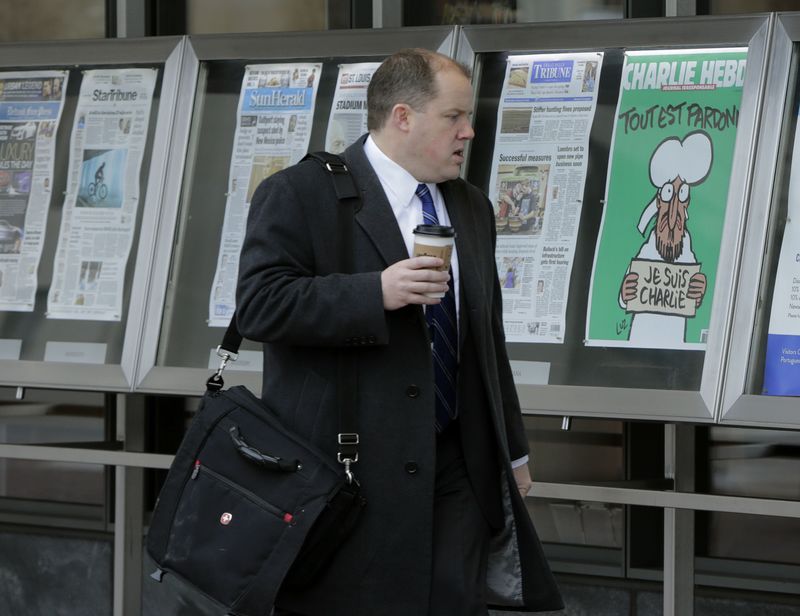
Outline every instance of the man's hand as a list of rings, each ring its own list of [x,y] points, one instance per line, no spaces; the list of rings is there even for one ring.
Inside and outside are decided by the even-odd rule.
[[[695,300],[697,309],[702,303],[707,287],[707,279],[705,274],[697,272],[690,279],[687,294],[687,298]]]
[[[513,469],[514,478],[518,489],[523,499],[526,497],[533,483],[528,465],[527,463]]]
[[[389,310],[395,310],[410,304],[431,305],[440,303],[441,299],[428,297],[424,293],[442,293],[447,291],[449,278],[448,272],[434,269],[442,266],[444,261],[435,257],[414,257],[393,264],[381,273],[381,280],[384,309]]]
[[[636,273],[627,273],[623,280],[620,293],[623,303],[626,304],[636,297],[638,286],[638,279],[639,275]]]

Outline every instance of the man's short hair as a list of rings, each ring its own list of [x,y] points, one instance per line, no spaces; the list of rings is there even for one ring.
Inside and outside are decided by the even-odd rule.
[[[385,123],[392,109],[396,104],[404,103],[416,110],[420,110],[438,94],[435,79],[436,74],[443,70],[454,70],[471,79],[470,69],[444,55],[424,49],[412,48],[398,51],[383,62],[374,74],[368,87],[367,97],[368,107],[368,131],[379,130]]]

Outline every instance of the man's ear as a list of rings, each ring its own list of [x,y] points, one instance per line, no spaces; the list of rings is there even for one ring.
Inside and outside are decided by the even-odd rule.
[[[396,129],[406,132],[409,130],[410,122],[410,116],[413,112],[409,105],[403,103],[399,103],[394,105],[391,111],[389,121]]]

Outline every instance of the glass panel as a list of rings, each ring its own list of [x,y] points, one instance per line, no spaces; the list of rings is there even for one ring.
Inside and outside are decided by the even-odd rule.
[[[198,94],[190,139],[188,174],[184,181],[182,202],[179,217],[179,245],[175,248],[156,364],[179,367],[208,368],[209,354],[221,341],[224,328],[208,326],[209,300],[216,267],[225,210],[228,177],[236,126],[238,100],[246,65],[261,62],[231,62],[216,61],[206,63],[201,67],[203,88]],[[325,135],[340,63],[352,61],[363,62],[378,61],[382,58],[361,57],[356,60],[341,58],[320,59],[323,65],[319,83],[309,147],[309,151],[324,150]],[[242,350],[261,349],[255,342],[245,341]],[[316,61],[305,57],[303,63]]]
[[[608,164],[624,55],[620,49],[605,50],[600,81],[597,109],[590,137],[588,172],[569,288],[564,344],[536,344],[508,343],[511,360],[542,362],[549,364],[549,384],[660,389],[699,390],[705,353],[701,351],[640,349],[584,346],[589,289],[595,250],[603,209]],[[497,125],[497,109],[509,53],[482,54],[482,68],[475,119],[476,134],[470,154],[468,180],[489,192],[490,168]]]
[[[493,0],[471,1],[462,0],[452,1],[440,0],[436,2],[418,3],[404,2],[403,26],[467,24],[491,24],[604,19],[623,18],[623,0],[573,0],[569,2],[553,2],[549,0]]]
[[[47,343],[52,342],[100,344],[104,346],[106,364],[120,364],[135,262],[141,222],[145,207],[144,200],[149,172],[149,164],[155,131],[164,66],[154,66],[158,72],[139,182],[140,203],[137,209],[137,218],[126,268],[122,301],[123,313],[120,321],[111,321],[47,319],[46,314],[49,288],[53,279],[55,258],[61,225],[68,180],[69,159],[72,151],[71,134],[77,107],[83,71],[101,67],[82,66],[70,69],[64,107],[57,135],[51,200],[41,259],[37,276],[38,282],[34,310],[30,312],[0,312],[0,351],[6,350],[8,344],[23,336],[19,360],[44,361]]]
[[[797,4],[795,0],[709,0],[709,14],[714,15],[751,13],[779,11],[793,11],[797,10]]]
[[[186,0],[187,34],[243,32],[306,31],[327,29],[327,0],[227,0],[223,4],[216,0]]]
[[[724,427],[714,427],[709,430],[708,451],[708,482],[710,494],[795,501],[800,497],[800,485],[797,480],[800,469],[800,434],[790,431],[764,430]],[[769,517],[753,515],[721,513],[707,513],[704,526],[707,556],[731,559],[777,562],[800,565],[800,519]]]
[[[623,425],[620,421],[574,420],[569,431],[560,430],[559,418],[524,416],[531,452],[531,468],[534,481],[561,483],[578,482],[603,482],[624,480]],[[527,504],[542,542],[584,546],[592,546],[619,549],[623,548],[624,526],[624,511],[622,505],[576,501],[560,501],[528,497]]]
[[[25,400],[0,400],[0,443],[16,444],[81,445],[90,447],[103,442],[105,437],[104,406],[104,394],[83,392],[47,391],[29,391]],[[0,458],[0,497],[91,505],[104,505],[105,475],[101,465]],[[7,503],[1,503],[0,510],[8,510]]]
[[[0,5],[0,41],[39,41],[43,40],[103,38],[106,34],[106,0],[72,0],[67,3],[56,0],[5,0]]]

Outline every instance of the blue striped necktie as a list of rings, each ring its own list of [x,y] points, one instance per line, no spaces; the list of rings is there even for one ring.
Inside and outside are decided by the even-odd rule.
[[[435,424],[437,431],[441,432],[457,416],[456,381],[458,362],[458,331],[453,279],[451,269],[451,280],[447,291],[440,304],[427,306],[425,312],[432,342],[435,394]],[[439,223],[430,191],[425,184],[419,184],[415,192],[421,201],[423,208],[423,220],[425,224],[438,225]]]

